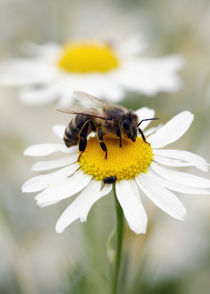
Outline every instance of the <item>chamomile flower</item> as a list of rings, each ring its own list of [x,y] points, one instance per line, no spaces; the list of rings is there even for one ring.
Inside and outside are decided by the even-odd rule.
[[[115,184],[117,198],[123,210],[124,215],[131,230],[138,234],[146,232],[147,222],[147,216],[141,198],[142,194],[146,195],[155,205],[172,217],[179,220],[184,220],[186,210],[174,192],[190,194],[210,194],[210,180],[188,173],[173,168],[193,166],[205,172],[208,170],[208,163],[201,157],[191,152],[162,148],[178,140],[189,128],[193,120],[193,114],[188,111],[183,111],[174,117],[164,125],[144,131],[145,136],[150,144],[144,142],[139,136],[135,143],[125,138],[122,139],[122,149],[119,145],[119,138],[112,136],[104,136],[104,140],[108,150],[108,159],[104,159],[104,153],[100,147],[98,140],[95,136],[91,136],[88,140],[86,148],[78,163],[78,146],[66,148],[63,142],[56,144],[43,144],[31,146],[25,150],[25,155],[34,156],[46,156],[58,152],[66,154],[63,158],[36,162],[31,169],[38,172],[47,171],[52,172],[30,178],[22,187],[23,192],[39,192],[36,197],[37,204],[42,207],[54,204],[64,199],[77,195],[60,217],[56,225],[56,232],[61,233],[65,228],[78,219],[82,222],[86,221],[89,212],[94,203],[109,193],[112,188],[112,184],[104,184],[102,179],[112,176],[116,176],[117,180]],[[154,117],[154,111],[145,107],[135,111],[141,119]],[[62,139],[65,127],[59,125],[52,128],[57,136]],[[141,124],[143,131],[151,122],[147,121]]]
[[[102,97],[112,102],[116,102],[123,98],[126,90],[138,92],[150,96],[154,96],[158,91],[171,92],[179,90],[181,84],[176,72],[183,66],[183,57],[176,55],[157,58],[148,58],[143,56],[139,56],[143,47],[142,42],[136,38],[131,39],[118,46],[113,46],[105,42],[93,41],[71,42],[65,45],[51,44],[46,44],[42,46],[33,46],[34,57],[28,58],[21,58],[2,62],[0,66],[0,85],[7,86],[14,86],[19,88],[19,97],[25,104],[38,105],[47,104],[59,98],[59,105],[66,106],[70,105],[73,99],[71,94],[75,90],[82,90],[91,94]]]

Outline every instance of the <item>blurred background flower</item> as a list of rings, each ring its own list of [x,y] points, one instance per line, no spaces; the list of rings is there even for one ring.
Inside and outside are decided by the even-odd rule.
[[[184,69],[180,74],[183,84],[182,90],[177,93],[162,93],[149,100],[145,95],[128,93],[122,102],[125,106],[135,109],[145,106],[153,108],[164,123],[177,113],[185,109],[192,111],[196,118],[189,132],[177,144],[175,148],[188,150],[201,155],[208,160],[210,156],[209,126],[210,122],[209,54],[210,48],[209,34],[210,18],[210,4],[208,0],[182,0],[172,1],[162,0],[156,1],[150,0],[86,1],[66,0],[56,1],[44,0],[0,0],[0,50],[1,60],[21,56],[21,45],[28,41],[38,44],[52,43],[63,43],[67,40],[96,39],[124,41],[135,32],[140,33],[149,45],[146,49],[145,54],[151,57],[169,55],[176,53],[184,56],[186,61]],[[1,88],[0,113],[0,160],[1,164],[0,171],[1,178],[0,195],[0,293],[104,293],[108,293],[106,274],[109,268],[106,256],[106,241],[114,223],[114,203],[110,197],[106,197],[97,203],[90,212],[88,223],[81,226],[77,222],[61,235],[55,234],[54,227],[55,221],[65,207],[65,202],[44,211],[34,205],[31,199],[21,193],[21,184],[34,174],[29,169],[33,161],[23,159],[23,151],[28,145],[55,140],[53,134],[49,131],[52,124],[59,123],[67,124],[70,118],[57,113],[53,104],[34,109],[18,103],[15,90],[11,89]],[[150,221],[147,234],[138,236],[126,229],[126,243],[124,247],[125,258],[123,262],[121,281],[121,293],[200,293],[204,294],[209,292],[210,256],[210,219],[209,215],[210,203],[208,196],[197,197],[185,195],[183,202],[188,211],[186,221],[179,223],[169,218],[148,202],[145,204]]]
[[[20,88],[18,95],[22,102],[31,105],[40,105],[47,104],[59,98],[60,106],[68,106],[72,104],[73,100],[72,92],[75,90],[82,90],[93,95],[103,98],[112,102],[119,102],[125,95],[126,89],[132,91],[142,93],[149,96],[153,96],[158,92],[175,92],[180,89],[180,81],[176,73],[183,65],[184,61],[181,56],[176,55],[159,58],[147,58],[143,56],[139,56],[142,50],[143,45],[141,40],[137,36],[124,41],[120,44],[113,44],[108,42],[97,40],[70,42],[62,46],[55,43],[50,43],[40,46],[33,44],[28,44],[30,51],[34,52],[34,56],[26,58],[3,61],[0,65],[0,85],[7,86],[14,86]]]

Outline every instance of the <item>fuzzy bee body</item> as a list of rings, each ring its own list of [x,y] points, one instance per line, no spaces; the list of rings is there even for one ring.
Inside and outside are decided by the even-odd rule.
[[[73,146],[79,144],[79,151],[81,151],[80,156],[85,150],[87,143],[87,137],[92,131],[97,133],[100,145],[102,149],[105,153],[105,158],[107,158],[107,148],[103,140],[103,136],[107,134],[115,134],[119,139],[119,144],[122,148],[122,136],[124,136],[135,142],[137,136],[138,130],[144,140],[147,144],[143,131],[139,127],[142,122],[146,120],[152,120],[158,118],[152,118],[144,119],[139,122],[137,115],[133,112],[119,105],[115,105],[109,104],[95,97],[82,92],[75,92],[77,99],[81,102],[88,102],[96,105],[96,108],[80,108],[62,109],[58,109],[59,111],[67,113],[76,115],[70,122],[67,126],[65,130],[64,139],[65,145],[68,147]]]
[[[82,129],[86,122],[90,119],[88,116],[82,114],[78,114],[70,121],[65,130],[64,137],[65,146],[70,147],[78,144],[80,139],[80,134]],[[89,132],[88,133],[89,135]]]

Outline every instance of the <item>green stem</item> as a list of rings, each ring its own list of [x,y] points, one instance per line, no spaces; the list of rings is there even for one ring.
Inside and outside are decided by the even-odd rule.
[[[123,213],[122,209],[117,199],[115,187],[115,185],[113,185],[114,197],[115,201],[116,215],[116,251],[114,265],[114,269],[112,285],[112,294],[117,294],[118,285],[119,275],[120,266],[121,260],[122,244],[123,238],[123,221],[124,223]]]

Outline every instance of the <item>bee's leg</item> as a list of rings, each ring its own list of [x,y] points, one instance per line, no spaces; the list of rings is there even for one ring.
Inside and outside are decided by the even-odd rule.
[[[120,144],[119,144],[121,148],[122,146],[121,132],[119,126],[116,126],[116,132],[117,138],[118,136],[120,140]]]
[[[96,130],[96,128],[92,120],[90,120],[90,126],[92,131],[95,132]]]
[[[79,151],[81,152],[78,158],[78,162],[79,161],[82,154],[85,151],[87,143],[87,138],[89,126],[89,121],[87,122],[85,122],[84,127],[83,127],[81,132],[80,134],[79,147]]]
[[[140,133],[142,137],[144,142],[147,143],[146,139],[143,132],[140,128],[138,128],[139,132]]]
[[[105,159],[107,159],[107,148],[103,140],[103,134],[101,128],[98,128],[98,137],[100,144],[100,145],[102,149],[105,153]]]

